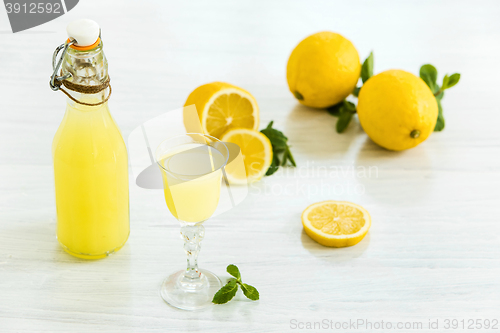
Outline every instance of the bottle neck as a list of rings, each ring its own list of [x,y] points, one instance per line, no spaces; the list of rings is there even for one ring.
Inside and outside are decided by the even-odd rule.
[[[74,49],[70,47],[65,55],[61,70],[63,76],[70,73],[71,77],[67,79],[70,83],[87,86],[99,86],[106,82],[108,78],[108,65],[107,60],[103,51],[103,44],[101,40],[98,46],[90,50],[82,51]]]
[[[82,51],[70,47],[65,54],[61,70],[63,76],[69,74],[69,78],[65,82],[66,87],[65,91],[73,98],[68,98],[68,108],[85,112],[103,109],[107,109],[107,102],[104,102],[109,95],[110,90],[106,89],[99,91],[105,87],[108,83],[108,65],[107,60],[103,51],[103,42],[101,41],[97,46],[89,50]],[[81,103],[92,104],[100,104],[92,106],[81,104]],[[98,93],[91,93],[98,90]],[[80,103],[74,101],[77,99]]]

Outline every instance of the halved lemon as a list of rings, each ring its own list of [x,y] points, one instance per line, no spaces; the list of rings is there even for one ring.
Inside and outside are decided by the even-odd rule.
[[[270,140],[262,133],[258,131],[242,128],[235,128],[229,130],[222,136],[221,141],[237,144],[240,148],[243,162],[245,169],[245,175],[240,172],[233,171],[230,167],[226,168],[227,177],[230,182],[234,184],[240,184],[251,183],[261,179],[270,167],[273,157],[272,146]]]
[[[302,214],[302,224],[307,235],[320,244],[332,247],[345,247],[352,246],[360,242],[366,235],[371,225],[371,218],[368,212],[362,207],[351,202],[330,200],[317,203],[311,205],[304,210]]]
[[[220,82],[213,82],[201,86],[195,89],[188,97],[185,106],[195,104],[202,128],[205,133],[220,139],[223,134],[228,130],[234,128],[244,128],[257,130],[259,126],[259,109],[256,100],[248,91],[228,83]],[[188,132],[192,129],[187,128]]]

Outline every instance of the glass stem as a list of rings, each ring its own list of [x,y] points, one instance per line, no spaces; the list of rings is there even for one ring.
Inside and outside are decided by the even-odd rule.
[[[205,233],[205,227],[201,224],[191,225],[185,224],[181,224],[181,237],[184,241],[184,249],[186,253],[187,257],[187,267],[186,271],[184,275],[183,282],[194,283],[200,280],[201,274],[198,268],[197,259],[201,246],[201,242],[203,238]]]

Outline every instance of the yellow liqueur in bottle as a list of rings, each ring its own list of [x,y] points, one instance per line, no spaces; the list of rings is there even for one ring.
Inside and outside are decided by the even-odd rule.
[[[77,257],[88,259],[99,259],[117,251],[126,243],[130,232],[129,213],[128,159],[126,147],[121,134],[109,111],[107,99],[107,89],[98,92],[94,91],[109,82],[107,63],[104,53],[98,25],[91,20],[80,20],[70,23],[67,30],[72,44],[63,51],[61,76],[71,83],[63,85],[72,98],[68,98],[66,112],[53,140],[52,149],[54,168],[57,220],[57,239],[65,251]]]

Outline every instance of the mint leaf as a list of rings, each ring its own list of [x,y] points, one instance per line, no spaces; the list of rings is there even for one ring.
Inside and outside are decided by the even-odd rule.
[[[373,76],[374,62],[374,57],[373,52],[370,52],[370,55],[366,58],[361,67],[361,71],[360,76],[363,83],[364,84],[367,80]],[[355,87],[352,93],[356,98],[357,96],[358,98],[361,87]]]
[[[436,83],[437,81],[437,69],[433,66],[430,64],[426,64],[422,66],[421,66],[419,75],[429,87],[433,93],[436,93],[439,88]]]
[[[292,165],[294,167],[296,167],[297,166],[292,154],[290,150],[288,146],[285,151],[285,155]]]
[[[443,91],[452,87],[458,83],[460,79],[460,75],[459,73],[455,73],[450,76],[446,75],[445,76],[443,79],[443,81],[440,91]]]
[[[267,127],[261,131],[270,141],[273,147],[273,149],[276,148],[280,149],[278,148],[285,149],[287,146],[287,142],[288,138],[280,131],[273,128],[272,127],[273,121],[271,121]]]
[[[373,52],[370,53],[370,54],[365,60],[362,65],[361,72],[361,78],[363,83],[365,83],[369,78],[373,76],[373,72],[374,62]]]
[[[343,106],[344,102],[345,101],[341,101],[341,102],[334,105],[328,108],[327,107],[327,112],[332,115],[338,117],[340,114],[340,108]]]
[[[256,288],[250,285],[244,283],[240,285],[243,292],[246,297],[252,300],[259,300],[259,293]]]
[[[295,167],[296,165],[295,161],[291,152],[290,147],[287,142],[288,138],[280,131],[272,127],[273,125],[273,121],[271,121],[266,128],[260,131],[270,140],[272,146],[273,152],[273,159],[271,164],[269,168],[266,172],[266,176],[271,175],[277,171],[280,166],[285,166],[288,162]]]
[[[227,272],[238,280],[242,279],[241,278],[241,277],[238,267],[232,264],[230,265],[228,265],[226,271],[227,269]]]
[[[351,120],[353,113],[343,110],[340,115],[336,125],[336,129],[337,133],[342,133],[347,127]]]
[[[442,90],[447,89],[448,89],[454,86],[459,82],[461,75],[458,73],[453,73],[449,78],[445,89],[443,84]]]
[[[449,75],[448,77],[447,73],[443,79],[443,82],[441,88],[439,89],[443,90],[447,89],[449,81]]]
[[[450,76],[445,75],[441,88],[439,88],[437,92],[434,93],[438,104],[438,116],[436,124],[434,131],[438,131],[438,132],[443,130],[445,126],[445,121],[442,108],[441,101],[444,96],[444,90],[448,89],[454,86],[459,82],[460,78],[460,73],[455,73]]]
[[[344,101],[342,106],[340,108],[339,114],[339,118],[336,125],[336,129],[337,133],[341,133],[346,129],[350,122],[355,112],[356,114],[356,109],[354,104],[350,102],[346,101]]]
[[[234,279],[230,279],[225,286],[222,287],[214,296],[212,302],[216,304],[224,304],[228,302],[235,296],[238,289],[238,285],[236,280]]]
[[[269,168],[266,173],[266,177],[267,176],[274,174],[279,168],[280,162],[278,158],[277,154],[273,153],[273,159]]]
[[[438,106],[438,114],[437,121],[435,126],[434,131],[442,131],[445,126],[445,121],[442,108],[441,101],[444,96],[444,91],[454,86],[458,83],[460,79],[460,73],[455,73],[450,76],[446,74],[443,79],[441,87],[437,84],[437,70],[433,65],[427,64],[420,67],[420,76],[429,87],[434,95],[436,99]]]
[[[441,90],[437,92],[437,96],[436,94],[435,97],[439,102],[444,96],[444,91]]]
[[[356,107],[353,103],[348,101],[344,101],[344,105],[343,106],[346,110],[351,112],[352,113],[356,113]]]
[[[437,121],[435,126],[434,131],[438,132],[443,130],[445,126],[445,122],[443,114],[443,110],[442,108],[440,99],[437,99],[438,109],[438,116]]]
[[[359,96],[359,92],[361,88],[362,87],[355,87],[355,88],[352,93],[355,97],[358,97]]]

